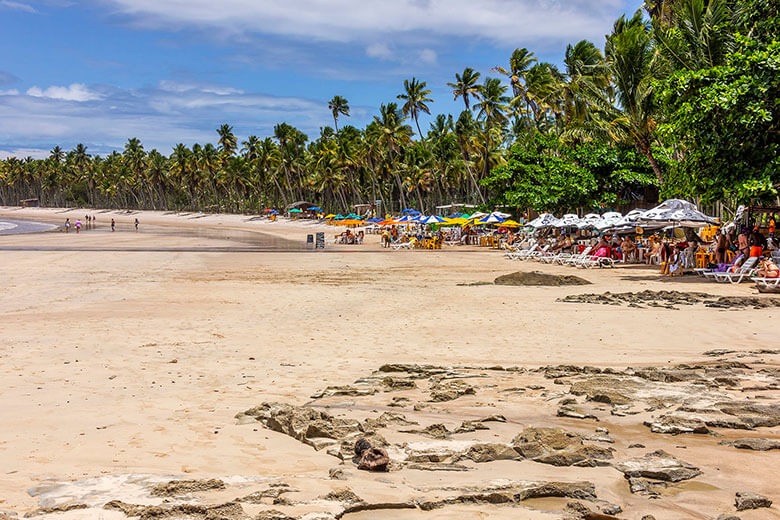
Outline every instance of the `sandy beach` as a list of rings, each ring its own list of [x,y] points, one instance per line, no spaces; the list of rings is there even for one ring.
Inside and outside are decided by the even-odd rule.
[[[675,308],[556,302],[571,294],[640,291],[702,292],[717,297],[759,297],[752,284],[715,284],[696,277],[661,279],[655,269],[639,266],[587,270],[507,261],[494,249],[456,247],[435,251],[382,250],[373,234],[363,246],[328,246],[324,252],[305,251],[305,235],[324,230],[329,240],[341,229],[306,222],[254,220],[247,216],[75,210],[0,208],[0,217],[57,224],[89,214],[98,217],[93,229],[0,236],[0,279],[3,283],[0,379],[0,511],[21,516],[42,507],[84,503],[89,508],[51,514],[51,518],[125,518],[125,513],[102,506],[113,499],[135,504],[160,504],[147,490],[152,484],[177,479],[222,479],[227,489],[203,489],[180,499],[180,503],[221,504],[282,482],[297,490],[275,505],[268,500],[244,503],[243,513],[254,518],[273,508],[300,519],[304,514],[336,514],[343,500],[316,500],[331,491],[348,488],[369,503],[438,499],[436,508],[346,513],[344,518],[559,518],[572,497],[536,498],[508,506],[446,499],[457,488],[483,489],[498,481],[592,482],[598,499],[582,502],[595,510],[606,502],[622,507],[619,518],[714,518],[734,511],[735,492],[750,491],[780,501],[780,486],[772,475],[780,461],[780,450],[751,451],[718,444],[724,440],[751,437],[780,441],[780,423],[751,429],[708,426],[709,433],[662,434],[643,424],[683,403],[707,409],[726,399],[764,403],[780,418],[780,355],[777,329],[780,307],[720,309],[696,305]],[[253,415],[235,416],[265,402],[312,406],[335,416],[364,421],[385,412],[403,413],[421,429],[442,422],[451,432],[463,422],[499,413],[507,422],[489,422],[489,430],[449,435],[441,442],[508,442],[527,427],[556,427],[590,437],[607,428],[613,442],[588,441],[613,450],[608,461],[617,464],[659,449],[700,469],[701,475],[659,492],[654,498],[630,492],[627,477],[611,465],[564,466],[529,460],[460,461],[465,470],[405,468],[383,473],[359,472],[353,464],[271,428]],[[638,378],[671,401],[656,402],[637,391],[631,395],[631,413],[621,413],[623,403],[566,392],[586,374],[571,370],[554,375],[539,368],[553,365],[640,370],[649,367],[697,377],[642,378],[634,373],[619,375],[623,384]],[[591,286],[521,287],[491,285],[495,277],[520,270],[579,275]],[[388,373],[417,383],[399,392],[379,391],[383,380],[374,373],[384,364],[417,364],[456,370],[450,378],[434,371]],[[402,433],[411,427],[392,424],[381,430],[390,454],[408,453],[413,442],[435,442],[428,436]],[[465,380],[475,391],[441,403],[428,398],[429,389],[452,380]],[[780,518],[777,505],[738,513],[741,519]],[[560,400],[573,397],[586,419],[559,415]],[[373,393],[338,393],[311,399],[328,386],[371,388]],[[341,466],[346,480],[332,479],[329,470]],[[110,218],[117,221],[117,232],[109,232]]]

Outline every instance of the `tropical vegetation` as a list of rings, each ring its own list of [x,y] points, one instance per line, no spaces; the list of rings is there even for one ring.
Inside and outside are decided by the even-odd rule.
[[[38,197],[42,205],[248,212],[287,205],[298,200],[311,200],[330,211],[349,211],[354,204],[382,200],[385,212],[411,206],[430,212],[435,205],[457,202],[520,210],[565,210],[623,206],[638,199],[676,196],[730,204],[777,200],[780,186],[780,44],[776,35],[780,22],[777,0],[647,0],[644,9],[618,19],[601,46],[585,40],[566,47],[560,66],[539,60],[532,50],[520,48],[485,74],[468,67],[447,83],[454,100],[464,107],[459,114],[434,114],[427,129],[419,120],[437,107],[427,82],[414,77],[404,81],[396,100],[385,102],[363,129],[347,124],[351,109],[346,98],[337,94],[327,103],[334,122],[312,137],[283,121],[274,127],[273,136],[238,138],[229,123],[218,127],[216,144],[177,144],[168,155],[145,148],[139,139],[130,137],[123,149],[104,156],[92,155],[82,143],[68,151],[55,146],[44,160],[9,158],[0,162],[0,204]]]

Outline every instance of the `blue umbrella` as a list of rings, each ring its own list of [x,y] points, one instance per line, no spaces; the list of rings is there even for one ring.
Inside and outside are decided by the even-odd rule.
[[[422,213],[421,212],[417,210],[408,208],[402,211],[402,214],[418,215]]]
[[[321,208],[314,206],[309,208],[308,207],[307,211],[316,211],[321,212],[322,210]]]
[[[419,222],[423,224],[439,224],[447,222],[442,218],[437,216],[430,216],[422,219]]]

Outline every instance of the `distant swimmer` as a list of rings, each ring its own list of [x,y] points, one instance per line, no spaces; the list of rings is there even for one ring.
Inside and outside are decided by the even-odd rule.
[[[111,222],[111,231],[114,232],[115,230],[115,221],[112,217]]]
[[[136,232],[137,230],[138,232],[139,222],[139,221],[137,217],[134,222]]]
[[[71,224],[69,218],[66,218],[65,225],[65,229],[66,233],[68,233],[70,229]]]

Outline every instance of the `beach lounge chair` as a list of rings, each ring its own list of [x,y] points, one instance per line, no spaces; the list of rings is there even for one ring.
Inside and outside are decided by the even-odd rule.
[[[714,279],[718,282],[724,283],[729,282],[735,284],[741,283],[744,280],[748,280],[752,277],[756,270],[755,267],[759,257],[750,257],[741,266],[729,271],[725,272],[714,273]]]
[[[531,250],[528,254],[519,259],[534,259],[546,255],[548,251],[551,246],[547,245],[540,249],[536,249]]]
[[[614,262],[613,258],[594,255],[589,255],[577,261],[574,265],[579,268],[587,268],[585,269],[596,267],[614,267]]]
[[[397,251],[401,249],[408,249],[410,250],[416,247],[417,242],[417,238],[413,238],[406,242],[400,243],[391,244],[394,251]]]
[[[569,264],[573,264],[577,261],[589,257],[592,251],[593,246],[588,246],[580,253],[564,253],[558,256],[555,260],[555,262],[561,265]]]
[[[753,276],[750,280],[754,281],[759,288],[770,289],[780,289],[780,277],[775,278],[757,277]]]
[[[505,254],[506,257],[512,260],[517,260],[523,258],[534,251],[538,244],[537,240],[532,240],[528,245],[528,247],[523,249],[518,249],[514,251],[511,251]]]

